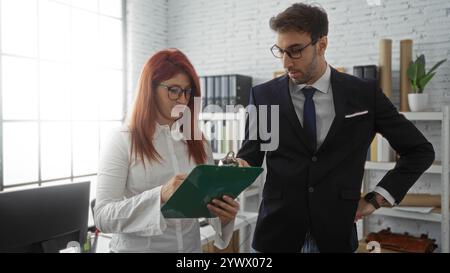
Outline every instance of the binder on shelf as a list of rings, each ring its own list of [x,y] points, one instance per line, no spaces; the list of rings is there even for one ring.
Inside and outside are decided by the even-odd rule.
[[[222,98],[221,81],[221,77],[219,76],[215,76],[214,79],[214,104],[220,107],[222,106]]]
[[[394,154],[393,150],[390,146],[389,142],[380,134],[377,134],[377,158],[379,162],[390,162],[394,161]]]
[[[360,78],[365,79],[372,79],[376,80],[378,76],[377,73],[378,75],[377,71],[378,69],[376,65],[363,65],[359,66],[354,66],[353,69],[353,75]]]
[[[248,76],[235,74],[233,75],[205,76],[201,77],[205,79],[206,90],[205,95],[206,101],[204,106],[215,104],[225,108],[226,105],[238,105],[247,106],[248,104],[250,91],[252,87],[252,78]]]
[[[359,78],[364,78],[364,73],[363,66],[354,66],[353,69],[353,75]]]
[[[364,79],[372,79],[376,80],[377,78],[377,66],[375,65],[368,65],[364,66]]]
[[[203,109],[206,107],[207,99],[206,79],[205,77],[204,77],[200,77],[200,90],[201,94],[202,108]]]
[[[252,78],[247,76],[241,75],[234,75],[235,78],[236,76],[236,85],[235,83],[236,90],[235,94],[236,98],[235,101],[236,101],[235,105],[241,105],[245,107],[248,105],[250,92],[252,87]]]
[[[221,105],[224,110],[226,110],[226,107],[229,103],[229,77],[227,76],[221,76],[220,81],[221,79],[221,99],[222,103]]]
[[[230,105],[236,105],[236,98],[237,94],[236,85],[236,77],[233,75],[232,74],[229,78],[229,99]]]
[[[214,82],[214,78],[212,77],[206,77],[207,91],[207,99],[206,106],[214,104],[215,97]]]

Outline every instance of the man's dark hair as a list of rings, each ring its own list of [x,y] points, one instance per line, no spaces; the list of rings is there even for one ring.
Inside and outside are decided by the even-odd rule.
[[[270,19],[270,25],[271,29],[277,32],[295,31],[300,32],[309,33],[313,42],[315,42],[324,36],[328,36],[328,21],[327,14],[323,8],[316,6],[300,3],[295,3],[284,11],[275,16]]]

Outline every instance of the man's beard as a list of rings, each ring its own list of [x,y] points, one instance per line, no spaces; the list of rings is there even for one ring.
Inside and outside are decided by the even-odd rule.
[[[309,82],[313,77],[317,67],[317,55],[315,51],[313,57],[311,61],[307,66],[305,70],[305,73],[301,73],[304,75],[302,77],[297,79],[293,79],[291,78],[293,82],[297,85],[301,84],[305,84]]]

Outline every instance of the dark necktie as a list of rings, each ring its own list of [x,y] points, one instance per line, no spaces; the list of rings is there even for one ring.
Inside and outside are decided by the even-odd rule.
[[[309,86],[307,86],[302,89],[305,99],[303,111],[303,124],[304,128],[306,131],[309,138],[313,144],[314,150],[316,150],[317,144],[316,121],[316,116],[315,107],[313,99],[314,94],[317,89],[314,89],[316,88]]]

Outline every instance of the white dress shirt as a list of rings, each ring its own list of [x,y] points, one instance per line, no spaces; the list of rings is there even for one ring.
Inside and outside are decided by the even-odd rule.
[[[313,97],[316,113],[317,146],[318,149],[323,143],[328,133],[335,116],[335,112],[334,101],[332,92],[331,77],[331,69],[328,64],[326,70],[322,76],[315,82],[311,86],[318,90]],[[301,89],[308,85],[304,84],[297,85],[291,80],[289,80],[289,90],[295,110],[300,122],[303,127],[303,109],[305,98]],[[383,188],[378,185],[374,190],[386,199],[391,205],[395,205],[395,200],[392,195]]]
[[[331,69],[327,65],[327,69],[320,79],[311,85],[313,87],[319,91],[314,93],[313,99],[316,113],[317,149],[322,145],[328,133],[335,116],[334,105],[331,82],[330,80],[331,76]],[[291,97],[296,113],[302,126],[303,126],[303,109],[305,98],[302,89],[308,85],[304,84],[295,85],[291,80],[289,85]]]
[[[161,163],[154,162],[150,163],[146,160],[145,167],[141,161],[134,161],[134,154],[130,159],[131,140],[129,131],[127,127],[122,127],[114,131],[100,152],[96,199],[94,215],[96,225],[103,233],[114,233],[109,248],[114,252],[202,252],[200,233],[200,227],[198,219],[165,219],[161,213],[161,205],[160,194],[162,186],[174,176],[180,173],[188,174],[196,165],[193,159],[189,159],[186,140],[178,140],[173,138],[169,127],[157,124],[153,141],[154,147],[161,157]],[[215,245],[220,248],[225,248],[231,239],[234,227],[234,220],[222,227],[219,218],[207,219],[216,232]],[[210,143],[205,143],[208,159],[207,164],[214,164]]]

